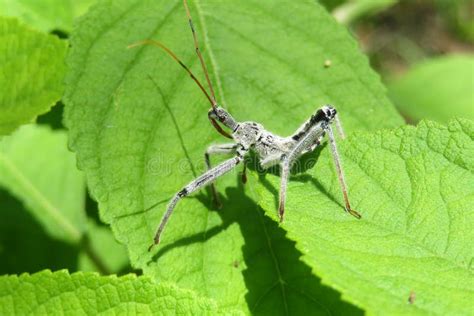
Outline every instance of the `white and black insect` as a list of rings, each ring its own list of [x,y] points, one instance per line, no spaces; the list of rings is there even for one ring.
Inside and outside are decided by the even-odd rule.
[[[210,184],[212,190],[213,198],[217,201],[217,194],[214,184],[215,180],[230,171],[244,161],[244,157],[252,150],[259,156],[261,167],[265,169],[278,164],[280,165],[281,183],[279,197],[279,211],[280,222],[284,217],[287,185],[292,165],[301,155],[315,150],[321,143],[325,135],[327,134],[345,204],[345,210],[356,218],[360,219],[361,215],[351,208],[348,196],[347,189],[333,131],[332,125],[334,122],[341,138],[345,137],[335,108],[330,105],[326,105],[316,111],[292,136],[282,137],[269,132],[260,124],[253,122],[238,122],[224,109],[217,104],[212,85],[209,78],[206,66],[202,57],[188,6],[187,0],[183,0],[193,37],[196,51],[201,63],[210,91],[210,96],[200,82],[189,69],[172,51],[160,42],[153,40],[148,40],[137,43],[130,46],[149,44],[160,47],[184,68],[207,97],[212,106],[208,113],[209,119],[218,132],[227,137],[232,139],[233,143],[210,146],[205,153],[205,159],[208,170],[185,186],[171,199],[164,214],[154,237],[154,242],[149,249],[160,242],[161,236],[169,219],[179,200]],[[210,163],[210,156],[216,154],[234,154],[233,158],[229,159],[214,167]],[[220,124],[230,131],[230,135],[223,129]]]

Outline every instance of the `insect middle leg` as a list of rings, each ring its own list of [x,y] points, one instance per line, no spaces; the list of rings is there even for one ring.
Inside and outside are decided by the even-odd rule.
[[[231,154],[235,153],[238,146],[238,144],[234,143],[227,143],[229,144],[224,144],[212,145],[207,149],[204,155],[205,157],[205,161],[207,169],[208,170],[212,169],[211,165],[210,158],[211,155],[220,154]],[[212,197],[214,203],[215,203],[216,207],[221,208],[222,204],[218,196],[217,191],[215,186],[214,182],[210,184]]]
[[[194,180],[192,181],[177,193],[175,195],[169,203],[166,211],[163,216],[154,238],[154,243],[149,247],[149,251],[154,245],[159,244],[161,235],[175,207],[179,200],[200,189],[206,185],[213,182],[219,177],[225,174],[230,171],[240,163],[244,158],[242,153],[237,156],[225,161],[213,168],[209,170]]]
[[[340,157],[338,152],[334,134],[330,125],[328,128],[328,137],[335,166],[344,200],[345,204],[345,210],[353,216],[359,219],[361,218],[361,215],[356,211],[351,208],[349,200],[347,191],[347,187],[344,175],[340,161]]]

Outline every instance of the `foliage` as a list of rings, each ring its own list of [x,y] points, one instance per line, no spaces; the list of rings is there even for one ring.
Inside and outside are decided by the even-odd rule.
[[[350,0],[341,5],[334,9],[333,14],[338,21],[343,24],[349,24],[358,19],[362,17],[382,11],[392,6],[398,2],[397,0]]]
[[[222,211],[209,213],[210,201],[205,195],[183,201],[168,227],[158,259],[147,251],[166,202],[181,186],[203,170],[202,160],[203,149],[218,136],[209,126],[205,114],[205,100],[193,83],[167,56],[153,47],[139,47],[133,50],[126,50],[127,45],[143,39],[154,38],[171,43],[179,56],[197,72],[200,65],[189,61],[195,60],[188,29],[184,26],[181,2],[115,1],[112,7],[107,1],[95,7],[79,26],[71,40],[73,48],[67,62],[71,70],[67,79],[66,104],[66,122],[70,132],[71,148],[77,152],[79,167],[87,173],[91,191],[101,207],[102,219],[112,225],[118,239],[127,245],[133,264],[159,280],[177,281],[180,286],[192,288],[206,295],[217,298],[222,305],[255,311],[284,312],[285,308],[299,308],[308,299],[293,289],[301,288],[300,274],[308,276],[309,268],[296,262],[300,254],[287,245],[288,253],[272,254],[272,248],[264,245],[269,238],[273,245],[284,234],[279,231],[273,236],[265,232],[266,220],[262,220],[254,203],[237,203],[249,199],[237,192]],[[318,6],[305,0],[296,6],[289,6],[284,16],[279,7],[287,4],[259,4],[242,1],[239,6],[219,4],[192,8],[200,34],[204,34],[203,49],[222,103],[239,119],[256,119],[275,131],[287,134],[316,109],[314,105],[326,102],[337,104],[348,129],[375,129],[381,126],[369,117],[368,112],[384,121],[383,126],[395,126],[401,123],[384,95],[384,89],[346,31]],[[267,249],[260,268],[251,267],[252,256],[241,247],[252,249]],[[308,16],[307,12],[314,12],[305,20],[289,24],[285,16]],[[289,286],[282,289],[293,294],[285,298],[277,284],[282,277]],[[295,274],[281,275],[280,269],[290,270],[297,265],[301,266]],[[312,285],[306,290],[316,302],[318,292],[324,289],[311,289]],[[345,50],[334,45],[331,36],[340,38]],[[142,211],[158,201],[164,201],[151,211]],[[332,65],[328,70],[323,66],[326,58],[331,58]],[[315,310],[321,309],[320,304],[307,302]],[[321,38],[316,46],[307,39]],[[291,52],[287,47],[300,47],[298,52]],[[296,258],[288,263],[282,260],[287,257]],[[131,25],[138,25],[132,32],[128,31]],[[229,179],[218,184],[233,184]],[[162,20],[157,19],[156,12],[161,12]],[[98,39],[96,34],[109,34]],[[284,25],[279,32],[275,25]],[[261,110],[255,112],[256,103]]]
[[[5,55],[18,52],[17,43],[34,36],[61,46],[38,63],[43,50],[25,56],[15,77],[9,67],[10,89],[0,89],[0,100],[13,100],[1,116],[27,114],[28,118],[12,123],[4,134],[33,119],[61,98],[67,131],[61,128],[61,105],[35,125],[24,126],[0,140],[0,270],[8,274],[32,273],[47,268],[63,271],[0,276],[0,314],[22,313],[238,314],[286,315],[319,314],[356,315],[367,314],[469,314],[474,298],[472,263],[473,224],[474,124],[468,106],[456,113],[461,118],[449,121],[439,105],[456,91],[439,77],[424,78],[424,83],[439,90],[440,98],[424,98],[411,73],[392,86],[391,92],[400,91],[421,110],[419,118],[435,118],[447,125],[424,120],[415,127],[406,125],[385,94],[386,90],[351,34],[314,0],[234,1],[189,0],[198,38],[219,102],[240,121],[254,120],[280,135],[287,135],[325,103],[336,105],[349,138],[338,141],[353,205],[364,217],[359,221],[344,213],[330,152],[325,144],[297,162],[288,190],[287,218],[280,224],[275,216],[280,176],[277,168],[264,172],[257,167],[258,159],[253,155],[246,161],[249,171],[248,184],[241,183],[241,168],[216,182],[224,208],[216,209],[207,189],[179,202],[159,246],[147,251],[168,200],[186,183],[205,171],[202,152],[212,143],[223,141],[206,119],[207,100],[186,73],[161,50],[153,46],[126,47],[144,39],[157,39],[172,49],[204,84],[181,0],[101,0],[72,27],[72,22],[92,1],[56,1],[0,0],[1,14],[17,16],[36,30],[60,32],[71,47],[64,67],[65,42],[4,18],[17,32],[1,45]],[[350,15],[351,19],[371,13],[375,5],[390,5],[395,1],[360,1]],[[452,78],[468,73],[458,60],[441,70]],[[44,87],[34,74],[54,73],[56,82]],[[325,0],[326,6],[340,9],[357,1]],[[123,277],[103,276],[85,271],[96,271],[104,275],[134,272]],[[19,78],[32,87],[26,89],[14,78]],[[85,193],[84,177],[93,200]],[[457,92],[467,99],[473,92]],[[214,157],[214,165],[228,157]],[[394,89],[406,80],[406,89]],[[66,68],[65,93],[62,83]]]
[[[39,271],[46,268],[53,270],[63,269],[67,268],[71,271],[77,270],[77,258],[79,250],[72,244],[56,239],[48,234],[41,225],[25,207],[21,203],[5,190],[0,190],[0,214],[1,218],[0,223],[0,268],[1,274],[18,274],[26,271],[33,272]]]
[[[389,85],[391,97],[402,112],[414,119],[421,119],[426,118],[436,120],[444,123],[448,122],[450,118],[459,117],[463,117],[474,119],[474,57],[469,55],[454,55],[447,57],[443,57],[429,60],[421,64],[417,65],[407,73],[395,80]]]
[[[328,11],[332,11],[335,8],[341,5],[346,1],[344,0],[318,0],[319,3],[325,7]]]
[[[59,131],[53,133],[49,128],[29,125],[21,128],[12,135],[3,139],[0,151],[0,185],[8,190],[25,204],[27,208],[38,221],[42,223],[48,233],[55,238],[66,241],[75,242],[79,241],[86,227],[83,198],[85,191],[83,174],[74,169],[75,162],[74,157],[65,146],[67,137],[65,132]],[[49,153],[49,155],[37,155],[42,151]],[[68,188],[67,192],[62,191],[64,186]]]
[[[76,169],[74,155],[66,149],[67,137],[65,131],[51,131],[49,127],[34,125],[26,125],[3,139],[0,148],[0,185],[24,204],[25,209],[13,213],[15,202],[6,196],[0,200],[5,208],[2,213],[5,235],[0,239],[5,240],[3,248],[12,249],[15,254],[10,258],[18,258],[9,263],[6,257],[5,267],[6,271],[16,271],[13,262],[17,265],[28,266],[28,262],[33,262],[29,269],[36,271],[41,268],[57,266],[83,270],[120,271],[127,263],[127,258],[123,248],[115,241],[109,230],[99,226],[90,220],[86,221],[85,204],[85,186],[83,174]],[[61,249],[72,257],[77,256],[76,260],[67,260],[50,254],[44,257],[45,247],[50,243]],[[50,264],[33,264],[44,260]],[[24,238],[10,238],[19,234]],[[45,244],[36,244],[38,238]],[[100,257],[100,263],[97,262],[96,256]],[[64,187],[69,188],[65,193]],[[22,214],[27,211],[30,215]],[[37,229],[38,224],[42,227]]]
[[[455,1],[445,0],[435,0],[435,2],[441,12],[453,29],[457,30],[457,34],[472,43],[474,43],[474,28],[473,9],[473,5],[472,1],[468,0],[459,0]]]
[[[208,299],[198,298],[192,291],[179,289],[171,285],[156,285],[149,278],[130,275],[122,277],[110,276],[102,277],[94,273],[76,273],[71,275],[65,270],[53,273],[49,271],[44,271],[33,275],[23,274],[19,276],[0,276],[0,315],[25,314],[83,314],[87,315],[108,314],[192,314],[200,314],[213,315],[220,314],[215,303]]]
[[[362,307],[371,314],[376,314],[383,305],[384,312],[391,315],[426,314],[445,314],[467,315],[473,310],[474,288],[472,267],[474,232],[474,214],[471,210],[474,202],[474,121],[456,119],[445,126],[432,122],[422,122],[416,127],[404,127],[372,133],[357,133],[341,146],[342,158],[347,172],[352,204],[362,215],[362,220],[357,220],[344,213],[342,198],[328,149],[323,149],[314,168],[294,177],[288,188],[287,216],[282,226],[288,233],[288,237],[296,241],[296,247],[305,255],[301,258],[328,284],[344,293],[346,299]],[[276,191],[279,186],[279,176],[268,174],[256,180],[260,204],[273,219],[278,220],[275,211]],[[416,304],[407,304],[411,291],[417,295]]]
[[[0,0],[0,11],[4,16],[16,17],[36,29],[47,32],[56,31],[71,32],[73,25],[73,20],[87,11],[88,7],[96,0],[43,0],[39,1],[35,0]]]
[[[2,67],[0,73],[0,136],[9,133],[20,125],[34,120],[36,116],[45,112],[61,97],[63,90],[63,77],[65,72],[64,59],[66,52],[66,43],[53,36],[44,34],[31,30],[14,19],[0,17],[0,63]]]

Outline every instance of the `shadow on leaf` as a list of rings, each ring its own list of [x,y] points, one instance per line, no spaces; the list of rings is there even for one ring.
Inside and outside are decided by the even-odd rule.
[[[226,188],[226,197],[220,196],[224,206],[220,211],[212,207],[211,194],[198,193],[194,197],[214,212],[218,212],[223,224],[200,233],[176,241],[161,248],[153,258],[154,261],[176,247],[184,247],[191,244],[205,242],[225,230],[233,223],[238,223],[245,243],[242,249],[244,262],[234,261],[228,264],[234,268],[242,270],[246,287],[248,291],[245,297],[250,311],[254,314],[297,314],[310,313],[311,315],[344,314],[357,315],[362,314],[361,310],[341,300],[338,292],[321,284],[321,280],[311,272],[311,268],[300,260],[302,254],[295,247],[295,242],[286,238],[286,233],[277,223],[265,215],[263,210],[251,199],[246,195],[240,176],[237,176],[238,188]]]
[[[18,274],[26,272],[33,273],[45,269],[57,270],[64,269],[76,272],[79,252],[79,247],[52,238],[45,232],[43,228],[23,206],[20,202],[4,190],[0,190],[0,200],[2,204],[0,227],[0,270],[1,274]]]

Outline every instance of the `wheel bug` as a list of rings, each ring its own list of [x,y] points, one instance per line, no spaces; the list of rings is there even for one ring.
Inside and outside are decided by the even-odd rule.
[[[161,236],[169,219],[179,200],[210,184],[214,200],[219,201],[214,184],[215,180],[230,171],[243,162],[244,158],[250,151],[254,151],[259,157],[261,167],[265,169],[280,163],[281,179],[278,213],[281,222],[284,218],[287,183],[289,179],[290,170],[295,161],[303,154],[314,151],[322,142],[323,137],[327,134],[345,205],[345,211],[359,219],[361,215],[351,208],[348,196],[347,189],[332,127],[333,122],[343,140],[345,137],[336,109],[330,105],[324,106],[299,127],[293,135],[286,137],[282,137],[265,130],[263,126],[255,122],[237,122],[224,108],[220,107],[216,101],[214,90],[209,77],[207,68],[201,53],[187,1],[183,0],[184,6],[193,37],[195,49],[206,79],[210,92],[209,94],[197,78],[191,71],[170,49],[160,42],[155,40],[146,40],[130,45],[128,48],[148,44],[156,46],[163,50],[181,66],[195,82],[210,102],[211,108],[208,112],[208,117],[211,123],[218,132],[227,138],[234,139],[233,143],[210,146],[205,153],[205,159],[208,170],[182,188],[170,201],[158,227],[154,239],[154,243],[150,246],[149,251],[155,245],[159,244]],[[226,160],[213,168],[210,163],[210,156],[216,154],[235,154],[233,158]],[[222,128],[221,124],[231,131],[231,135]]]

